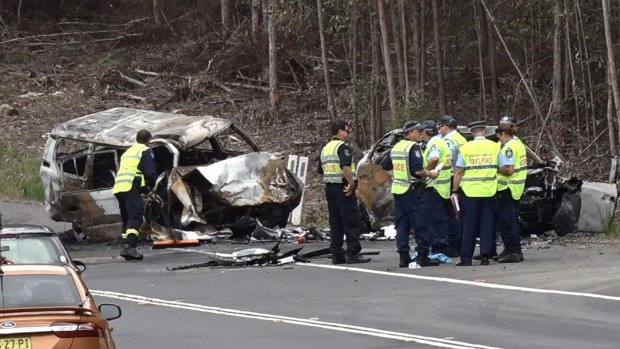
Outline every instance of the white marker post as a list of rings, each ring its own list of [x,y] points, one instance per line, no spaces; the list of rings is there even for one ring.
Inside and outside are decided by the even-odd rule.
[[[287,169],[296,175],[301,181],[303,186],[302,189],[302,195],[301,200],[299,204],[291,213],[289,217],[289,222],[295,225],[299,225],[301,221],[301,215],[303,203],[305,182],[306,182],[308,165],[309,160],[308,157],[301,157],[294,155],[289,155],[288,158]]]

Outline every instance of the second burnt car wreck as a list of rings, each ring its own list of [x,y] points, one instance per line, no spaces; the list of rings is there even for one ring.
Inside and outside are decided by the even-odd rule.
[[[229,120],[208,116],[192,116],[124,108],[114,108],[78,118],[59,125],[47,136],[40,173],[45,191],[45,206],[52,219],[72,223],[75,230],[91,240],[108,240],[117,238],[120,231],[120,216],[117,202],[111,191],[122,152],[134,143],[135,135],[140,128],[148,129],[154,137],[149,146],[153,151],[159,175],[156,186],[148,196],[146,202],[146,220],[172,229],[209,234],[221,229],[228,229],[236,234],[246,235],[254,231],[257,220],[265,227],[285,227],[290,212],[300,203],[303,187],[298,178],[288,170],[281,160],[263,151],[240,129]]]
[[[566,178],[560,175],[556,165],[548,161],[544,161],[528,147],[528,174],[525,191],[520,201],[519,214],[523,234],[539,234],[552,229],[560,236],[577,231],[592,232],[601,232],[607,229],[613,218],[618,191],[615,183],[589,182],[574,178]],[[363,207],[362,211],[365,216],[367,230],[376,230],[393,223],[394,206],[391,191],[391,175],[380,167],[381,161],[388,155],[392,148],[402,137],[401,130],[397,129],[387,133],[368,150],[358,164],[357,175],[359,183],[357,193]],[[487,138],[495,140],[495,126],[487,126]],[[472,136],[466,127],[459,127],[459,131],[469,140]]]

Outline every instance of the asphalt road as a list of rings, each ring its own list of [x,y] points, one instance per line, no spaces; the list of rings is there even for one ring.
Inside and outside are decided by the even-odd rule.
[[[116,257],[118,246],[104,244],[92,246],[70,245],[72,256],[89,263],[84,278],[99,303],[110,302],[121,305],[124,316],[112,322],[118,348],[333,348],[618,348],[620,340],[620,269],[617,246],[582,239],[575,243],[568,239],[561,243],[549,245],[535,241],[525,252],[526,262],[514,265],[493,265],[458,268],[451,265],[413,270],[396,268],[397,258],[392,242],[364,242],[364,247],[381,251],[369,264],[351,266],[330,266],[328,258],[317,259],[311,263],[275,267],[205,268],[171,271],[166,268],[208,261],[205,251],[229,251],[251,247],[270,248],[272,244],[244,245],[218,244],[185,249],[145,250],[145,261],[128,263]],[[325,247],[325,243],[311,243],[304,246],[305,251]],[[19,223],[19,219],[11,218],[13,223]]]

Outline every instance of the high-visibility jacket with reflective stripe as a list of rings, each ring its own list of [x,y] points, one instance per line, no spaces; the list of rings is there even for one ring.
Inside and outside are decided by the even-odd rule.
[[[428,160],[428,155],[433,146],[437,146],[440,156],[437,164],[443,164],[443,169],[439,172],[439,176],[436,178],[431,180],[427,183],[427,187],[432,187],[437,191],[442,198],[447,199],[450,197],[452,170],[452,154],[446,142],[441,137],[433,137],[427,145],[423,155],[423,160],[424,168],[427,168]]]
[[[520,199],[524,191],[527,174],[527,153],[524,145],[519,138],[513,138],[504,145],[500,150],[505,157],[507,149],[511,149],[514,160],[514,173],[510,176],[505,176],[498,173],[498,192],[510,188],[513,199],[518,200]]]
[[[453,166],[454,165],[457,159],[458,150],[463,144],[467,143],[467,141],[459,132],[455,130],[456,131],[452,131],[444,136],[443,139],[447,144],[453,144],[455,150],[454,153],[450,153],[453,157],[451,162]]]
[[[340,165],[340,159],[338,155],[338,149],[344,142],[340,140],[336,140],[334,139],[329,142],[323,147],[320,158],[323,171],[323,181],[326,183],[343,183],[343,171]]]
[[[393,168],[393,180],[391,190],[392,194],[404,194],[408,190],[412,183],[418,182],[418,179],[414,177],[410,170],[410,165],[409,156],[411,148],[415,145],[415,142],[405,139],[401,140],[391,149],[390,156]]]
[[[463,158],[465,163],[464,172],[460,185],[464,193],[469,197],[490,197],[494,196],[497,190],[497,160],[499,149],[499,145],[495,142],[486,139],[472,140],[460,147],[459,151]]]
[[[113,189],[113,193],[127,192],[131,190],[135,178],[138,177],[141,179],[141,186],[145,186],[145,179],[143,174],[139,171],[138,166],[142,156],[143,152],[149,149],[146,145],[137,143],[125,151],[121,158],[118,172],[115,178],[115,183]]]

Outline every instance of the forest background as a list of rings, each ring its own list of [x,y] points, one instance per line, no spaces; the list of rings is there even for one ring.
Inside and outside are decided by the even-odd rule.
[[[196,115],[207,114],[233,119],[267,151],[316,157],[323,143],[329,138],[328,125],[335,118],[349,119],[354,126],[353,140],[358,152],[368,147],[389,130],[400,126],[405,119],[437,119],[444,114],[452,114],[463,124],[482,118],[494,124],[502,114],[517,117],[521,138],[542,157],[561,163],[562,175],[579,175],[589,180],[608,180],[611,159],[618,154],[620,100],[615,59],[618,55],[620,1],[600,0],[35,0],[1,0],[0,5],[0,167],[0,199],[42,200],[43,195],[38,174],[43,134],[50,131],[57,123],[111,107],[131,107]],[[322,185],[313,165],[306,191],[303,222],[315,224],[325,220]]]

